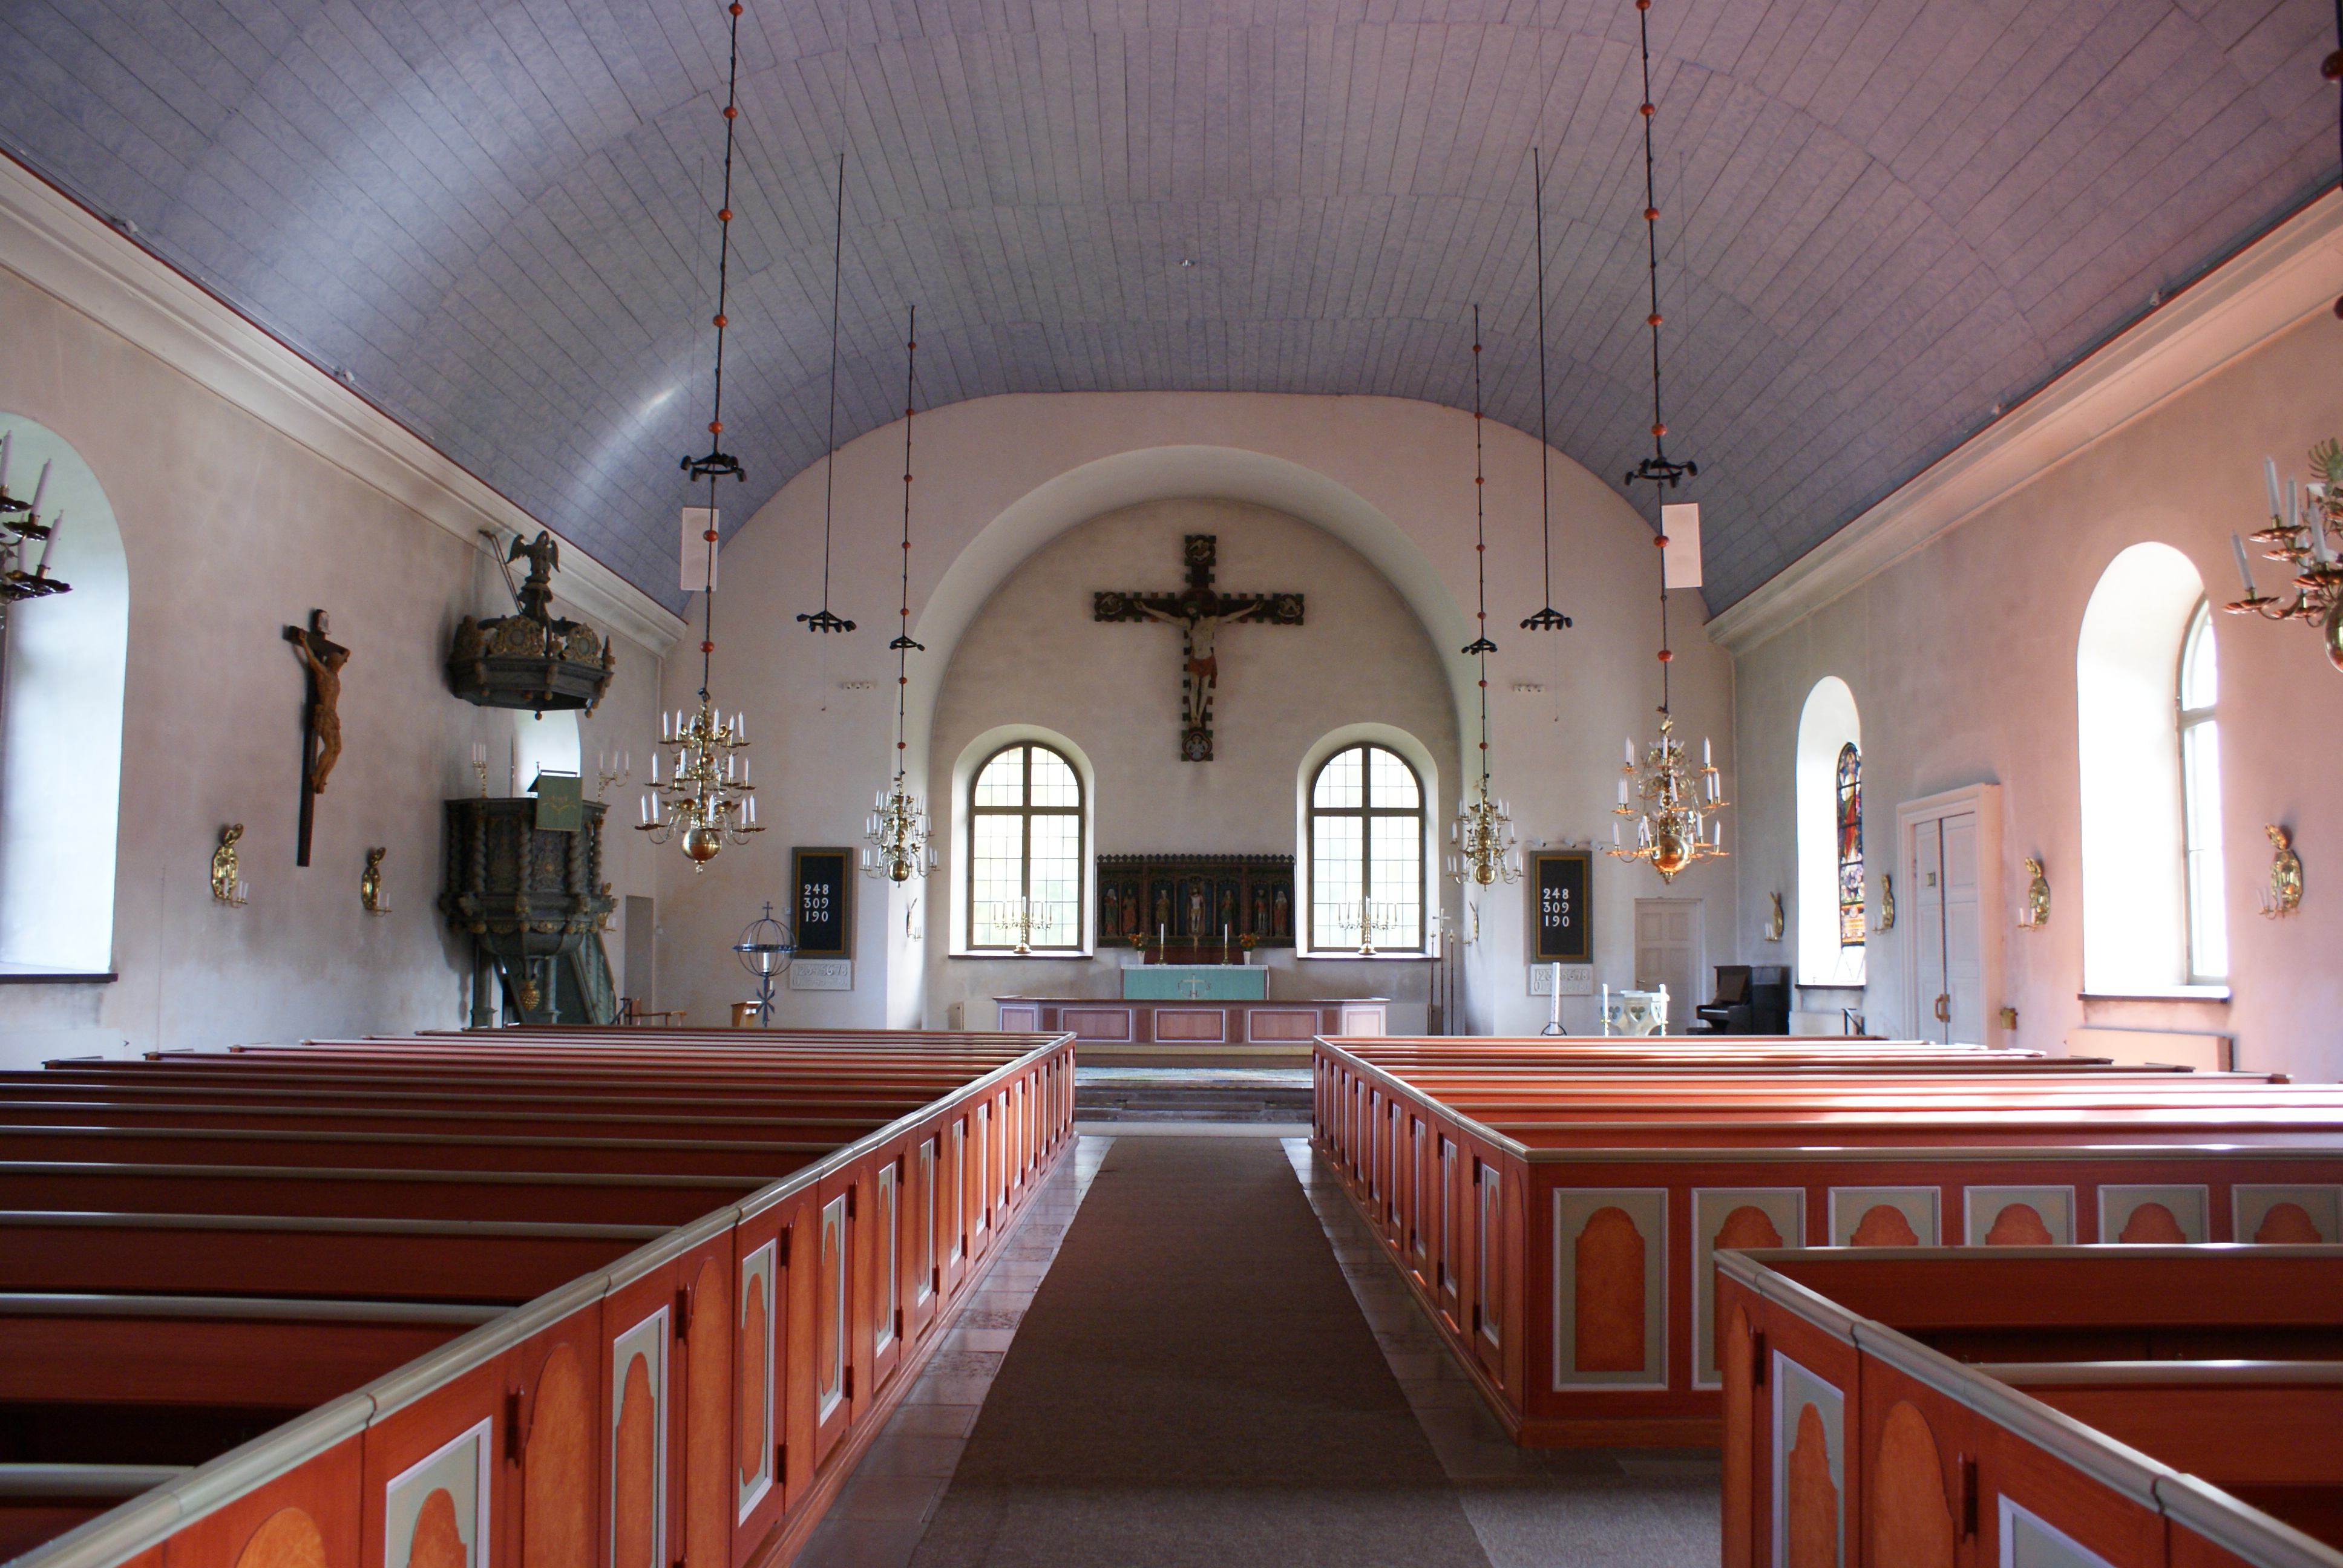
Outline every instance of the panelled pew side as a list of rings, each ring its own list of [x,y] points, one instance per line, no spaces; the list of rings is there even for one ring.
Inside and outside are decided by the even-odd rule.
[[[2218,1112],[2198,1118],[2191,1139],[2161,1127],[2126,1136],[2120,1112],[2099,1113],[2086,1127],[2092,1151],[2001,1128],[1992,1113],[1912,1122],[1852,1137],[1844,1126],[1775,1126],[1763,1106],[1642,1127],[1604,1122],[1533,1128],[1483,1123],[1358,1060],[1342,1042],[1321,1041],[1315,1141],[1496,1412],[1521,1442],[1543,1444],[1714,1442],[1717,1410],[1708,1261],[1715,1247],[1817,1240],[1936,1240],[2188,1241],[2298,1237],[2306,1206],[2328,1226],[2343,1191],[2343,1118],[2320,1111],[2316,1128],[2240,1132]],[[1594,1312],[1581,1333],[1579,1300],[1590,1279],[1643,1304]]]
[[[1814,1560],[1885,1565],[2006,1562],[2157,1568],[2343,1568],[2343,1362],[2258,1358],[1969,1364],[1906,1332],[1900,1312],[1935,1287],[1954,1296],[1953,1317],[1988,1317],[2006,1331],[2172,1332],[2177,1322],[2240,1347],[2260,1334],[2282,1355],[2306,1317],[2335,1324],[2333,1302],[2343,1295],[2343,1253],[2328,1247],[2138,1249],[1885,1251],[1750,1251],[1719,1254],[1717,1312],[1725,1370],[1724,1564],[1735,1568],[1814,1551]],[[1841,1297],[1890,1308],[1883,1321]],[[2105,1292],[2122,1277],[2154,1290]]]
[[[353,1535],[361,1493],[413,1457],[437,1477],[447,1458],[408,1454],[399,1434],[414,1420],[439,1436],[456,1421],[466,1465],[487,1450],[493,1559],[517,1564],[531,1558],[518,1523],[527,1514],[588,1544],[649,1528],[688,1563],[779,1557],[809,1530],[844,1469],[932,1346],[992,1247],[1071,1139],[1071,1050],[1049,1040],[912,1117],[900,1118],[742,1201],[511,1314],[365,1392],[359,1417],[337,1428],[330,1407],[145,1500],[45,1550],[40,1562],[93,1563],[199,1549],[231,1563],[287,1499],[303,1512],[298,1525],[331,1537],[326,1561],[370,1568],[386,1562],[381,1545]],[[634,1491],[603,1507],[600,1462],[648,1453],[670,1466],[649,1526]],[[735,1401],[722,1367],[737,1362],[741,1376],[777,1374],[779,1385],[762,1400]],[[257,1464],[266,1483],[199,1521],[221,1485]],[[626,1338],[637,1359],[594,1368]],[[605,1432],[594,1416],[615,1402],[619,1419]],[[765,1338],[745,1332],[761,1312]]]

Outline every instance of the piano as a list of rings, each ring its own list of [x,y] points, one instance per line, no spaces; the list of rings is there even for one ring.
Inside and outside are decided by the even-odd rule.
[[[1790,988],[1786,966],[1716,965],[1715,994],[1712,1000],[1694,1009],[1699,1023],[1694,1031],[1732,1034],[1786,1034],[1790,1004]]]

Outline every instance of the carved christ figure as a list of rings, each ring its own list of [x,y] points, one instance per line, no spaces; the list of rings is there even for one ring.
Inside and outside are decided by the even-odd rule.
[[[1180,592],[1102,591],[1093,594],[1093,618],[1100,621],[1154,621],[1181,628],[1185,637],[1181,753],[1185,761],[1212,760],[1211,704],[1217,683],[1217,638],[1226,625],[1249,621],[1292,626],[1303,624],[1303,598],[1298,593],[1226,595],[1213,588],[1216,540],[1214,535],[1186,535],[1183,548],[1189,579]]]
[[[339,674],[350,657],[350,650],[327,639],[327,618],[323,610],[313,612],[313,626],[307,634],[295,628],[287,628],[287,637],[310,673],[313,684],[311,722],[317,743],[310,766],[309,779],[312,793],[321,793],[343,748],[338,716]]]
[[[1203,728],[1211,694],[1217,685],[1216,635],[1222,625],[1255,619],[1268,608],[1268,599],[1258,599],[1232,612],[1226,611],[1227,601],[1207,592],[1192,590],[1172,602],[1172,608],[1161,608],[1142,599],[1131,600],[1132,608],[1147,618],[1184,628],[1189,647],[1185,668],[1189,677],[1188,703],[1183,722],[1192,729]]]

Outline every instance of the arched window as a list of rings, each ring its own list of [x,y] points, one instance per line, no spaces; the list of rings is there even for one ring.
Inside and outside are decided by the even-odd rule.
[[[1825,676],[1810,689],[1800,717],[1795,757],[1795,977],[1799,984],[1855,988],[1866,985],[1867,889],[1863,841],[1860,719],[1852,689],[1836,676]]]
[[[1415,770],[1397,752],[1367,743],[1339,749],[1323,762],[1312,783],[1308,819],[1311,910],[1309,946],[1314,951],[1358,950],[1364,940],[1357,922],[1363,909],[1389,922],[1371,934],[1377,950],[1422,951],[1424,939],[1424,821],[1423,788]]]
[[[94,472],[65,438],[27,417],[0,413],[0,429],[12,437],[6,483],[11,495],[29,499],[47,469],[42,520],[59,523],[53,550],[35,550],[22,569],[48,555],[49,575],[71,585],[70,591],[9,605],[0,627],[0,797],[10,808],[0,814],[0,970],[14,973],[96,974],[111,970],[128,627],[126,559],[115,513]],[[226,800],[191,779],[206,834],[226,820]],[[70,759],[69,780],[61,785],[58,759]]]
[[[1851,741],[1841,746],[1835,766],[1835,805],[1838,941],[1842,948],[1860,948],[1865,941],[1865,898],[1862,814],[1861,759],[1858,747]]]
[[[1076,950],[1081,946],[1082,871],[1084,860],[1082,789],[1080,777],[1066,758],[1043,744],[1019,741],[991,755],[973,776],[970,802],[970,846],[968,945],[970,950],[1014,950],[1021,941],[1033,950]],[[1037,921],[1028,932],[1011,924],[1021,909],[1030,910]]]
[[[2225,984],[2228,971],[2221,825],[2221,803],[2217,705],[2217,661],[2207,602],[2199,600],[2185,638],[2179,664],[2177,698],[2183,840],[2187,905],[2189,981],[2193,984]]]
[[[2077,670],[2084,991],[2090,994],[2137,997],[2173,993],[2195,983],[2219,985],[2226,960],[2219,856],[2217,749],[2212,715],[2215,668],[2201,578],[2190,558],[2168,545],[2143,541],[2118,552],[2104,570],[2085,609],[2077,638]]]

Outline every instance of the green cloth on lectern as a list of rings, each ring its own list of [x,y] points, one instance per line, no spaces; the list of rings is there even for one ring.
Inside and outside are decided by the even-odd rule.
[[[539,773],[530,788],[537,799],[535,825],[538,829],[573,832],[580,829],[582,819],[582,779]]]

